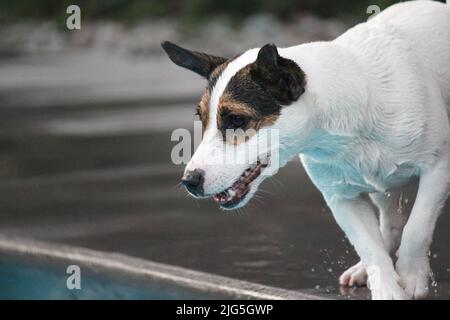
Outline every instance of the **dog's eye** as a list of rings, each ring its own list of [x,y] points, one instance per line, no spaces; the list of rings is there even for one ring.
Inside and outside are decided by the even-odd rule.
[[[227,119],[227,129],[236,129],[245,127],[248,121],[248,120],[246,117],[237,115],[229,115]]]

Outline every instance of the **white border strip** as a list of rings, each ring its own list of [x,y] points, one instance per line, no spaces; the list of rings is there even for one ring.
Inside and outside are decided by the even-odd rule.
[[[16,237],[9,237],[0,235],[0,251],[46,257],[61,260],[67,260],[86,265],[95,266],[159,280],[163,280],[194,289],[202,291],[206,291],[236,296],[236,298],[249,299],[280,300],[323,300],[325,298],[300,292],[282,289],[215,275],[211,274],[154,262],[119,254],[107,253],[88,249],[50,243]]]

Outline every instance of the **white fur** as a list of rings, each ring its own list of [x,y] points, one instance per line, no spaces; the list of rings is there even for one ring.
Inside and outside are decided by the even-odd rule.
[[[222,134],[217,127],[216,117],[219,100],[231,78],[242,68],[255,61],[258,53],[258,49],[253,49],[246,52],[229,64],[217,81],[211,93],[211,97],[209,109],[209,119],[213,119],[208,125],[202,141],[188,165],[186,166],[186,170],[192,170],[199,168],[206,172],[204,184],[205,196],[207,197],[222,191],[230,186],[241,174],[248,166],[244,163],[240,165],[231,163],[227,165],[224,161],[224,157],[225,151],[233,151],[239,154],[239,150],[234,149],[227,149],[223,141]]]
[[[249,64],[255,61],[258,53],[258,49],[253,49],[247,51],[240,56],[236,59],[231,62],[220,76],[216,83],[216,84],[211,93],[211,99],[209,109],[209,115],[210,119],[215,119],[217,115],[217,109],[219,104],[219,100],[225,90],[228,83],[235,74],[240,70]],[[206,132],[214,132],[214,130],[217,130],[217,123],[212,121],[211,128]]]
[[[301,154],[301,160],[314,184],[321,190],[337,221],[355,247],[368,273],[373,299],[392,299],[421,298],[427,294],[430,268],[427,256],[437,218],[448,196],[450,179],[449,121],[450,107],[450,8],[441,3],[426,1],[411,1],[390,7],[368,22],[357,25],[332,42],[311,43],[278,50],[281,55],[294,61],[303,69],[307,77],[306,91],[295,104],[282,109],[281,115],[272,127],[280,130],[280,164],[284,165],[297,154]],[[213,120],[204,140],[186,169],[202,168],[205,172],[205,194],[211,195],[230,186],[244,170],[246,165],[209,166],[204,160],[223,155],[223,141]],[[415,176],[420,176],[420,185],[412,213],[402,233],[402,229],[405,221],[391,218],[394,206],[383,196],[386,191],[400,188]],[[239,70],[256,59],[257,49],[252,49],[231,63],[224,72],[212,94],[210,117],[215,120],[218,100],[232,76]],[[360,196],[368,192],[381,213],[381,232],[372,206],[369,201]],[[400,242],[396,268],[388,252],[397,248]],[[260,177],[251,184],[250,198],[264,178]],[[366,275],[357,267],[343,278],[347,279],[357,270],[359,279]],[[234,149],[239,154],[241,145]],[[396,230],[393,234],[386,230]]]

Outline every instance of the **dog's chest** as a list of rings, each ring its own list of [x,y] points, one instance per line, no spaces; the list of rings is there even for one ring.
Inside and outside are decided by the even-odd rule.
[[[340,196],[346,198],[356,198],[362,193],[385,192],[391,189],[402,186],[411,180],[411,178],[417,175],[417,170],[415,166],[406,163],[396,164],[388,161],[380,162],[375,156],[369,159],[349,157],[345,157],[331,161],[325,161],[305,155],[301,155],[301,159],[307,172],[313,182],[321,191],[326,196]]]

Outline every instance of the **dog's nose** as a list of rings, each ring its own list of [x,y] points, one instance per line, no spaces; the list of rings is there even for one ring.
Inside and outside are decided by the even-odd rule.
[[[183,185],[187,188],[189,192],[196,196],[202,196],[204,191],[203,192],[204,175],[202,170],[196,169],[192,171],[186,171],[184,175],[181,180]]]

